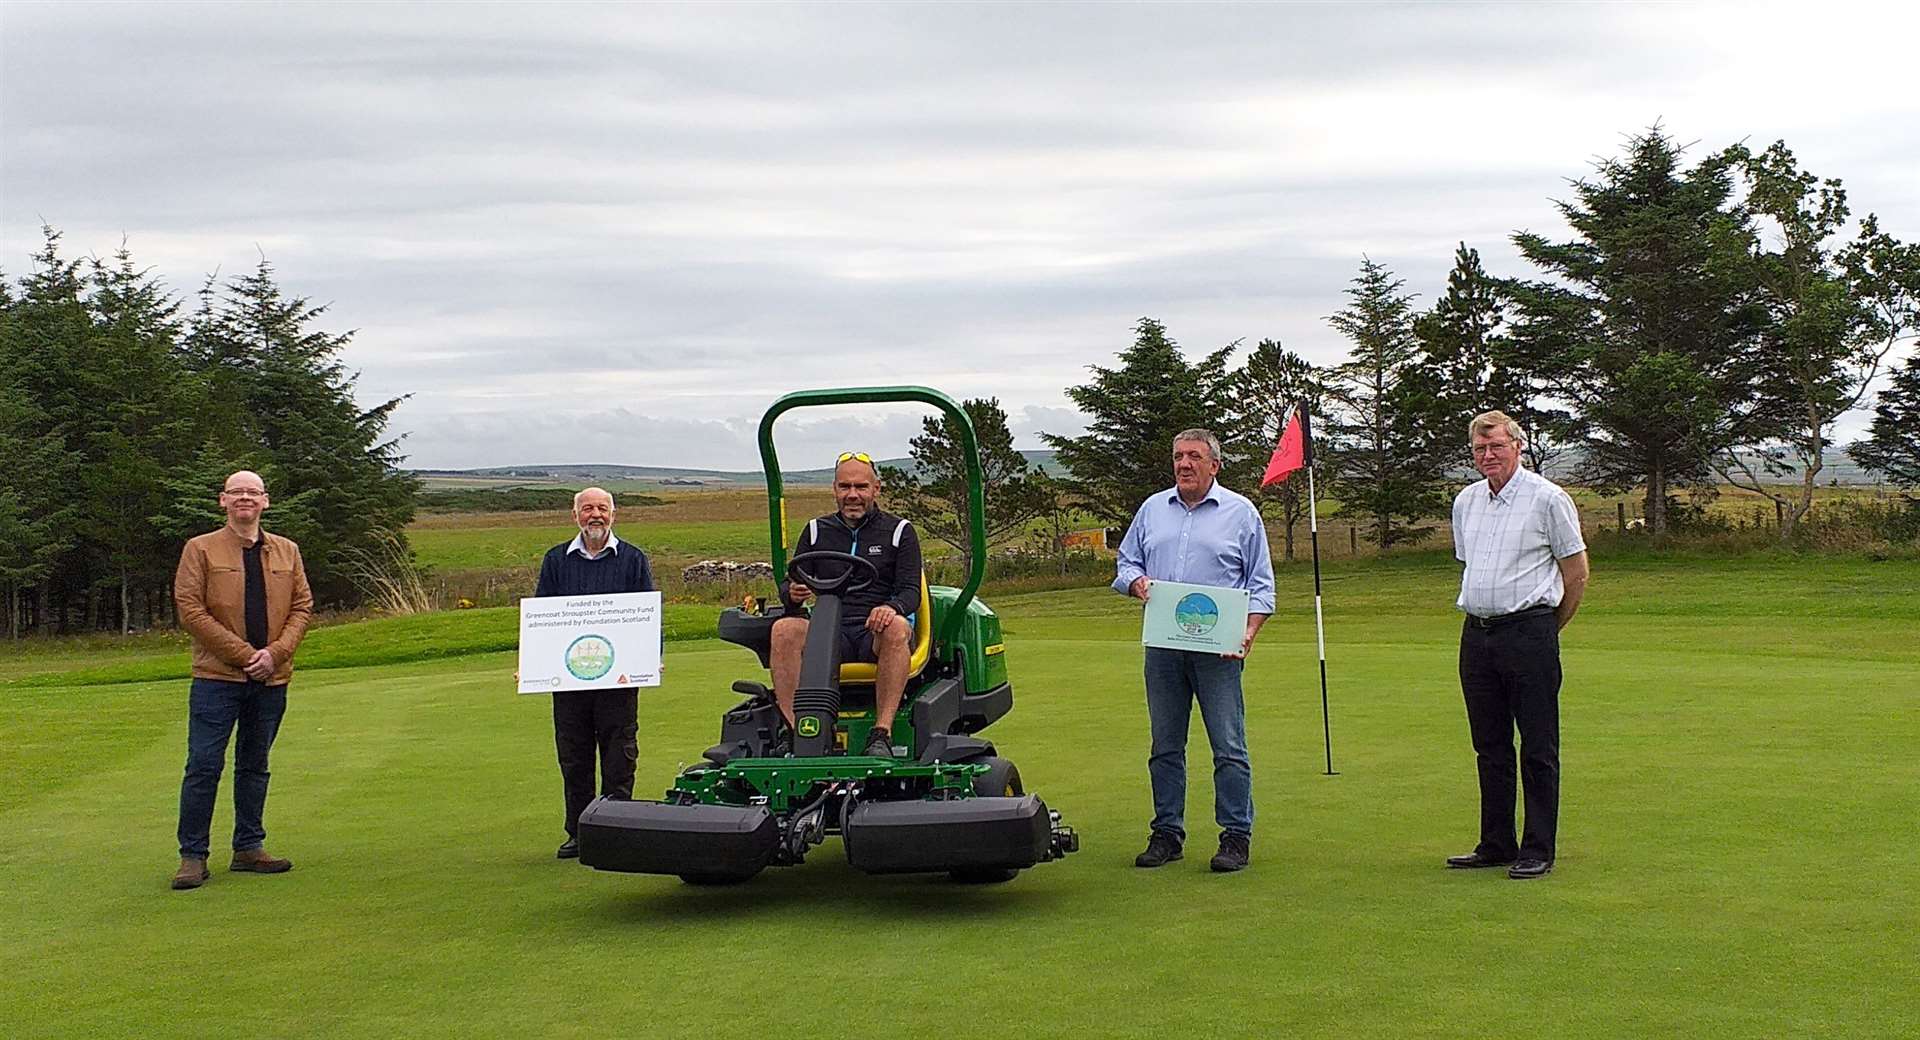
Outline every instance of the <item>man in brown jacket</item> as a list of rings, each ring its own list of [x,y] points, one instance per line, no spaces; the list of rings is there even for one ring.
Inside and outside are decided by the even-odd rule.
[[[228,742],[238,727],[234,785],[235,819],[231,870],[271,874],[290,870],[292,862],[265,853],[262,817],[269,783],[268,755],[285,710],[292,657],[311,620],[312,598],[298,546],[292,540],[261,531],[260,520],[269,503],[261,477],[243,470],[228,477],[218,499],[229,521],[223,528],[187,542],[176,573],[175,596],[179,619],[193,638],[188,753],[181,793],[178,830],[181,864],[171,883],[174,889],[194,889],[208,881],[209,832]]]

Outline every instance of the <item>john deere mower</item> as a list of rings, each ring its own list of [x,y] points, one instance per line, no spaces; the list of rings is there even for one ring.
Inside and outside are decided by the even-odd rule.
[[[796,866],[829,835],[840,835],[849,864],[871,874],[943,872],[960,881],[1010,881],[1020,870],[1077,851],[1079,839],[1041,799],[1024,791],[1018,770],[978,733],[1012,709],[1012,698],[997,615],[975,596],[985,571],[984,482],[976,437],[966,413],[945,394],[921,386],[800,391],[786,395],[767,409],[758,430],[767,487],[773,570],[809,587],[816,597],[800,670],[791,737],[769,686],[758,679],[735,681],[731,688],[745,698],[721,716],[719,741],[679,775],[661,801],[596,800],[581,814],[578,830],[581,863],[599,870],[674,875],[693,885],[745,882],[768,866]],[[844,596],[876,580],[876,569],[862,557],[834,552],[807,552],[789,560],[782,472],[771,436],[776,419],[795,408],[879,402],[919,402],[941,409],[961,438],[967,465],[971,566],[964,589],[928,585],[923,574],[910,651],[910,678],[893,728],[893,757],[848,752],[864,747],[875,720],[876,665],[841,661],[837,635]],[[785,608],[763,602],[722,612],[719,636],[754,652],[763,670],[770,664],[772,627]]]

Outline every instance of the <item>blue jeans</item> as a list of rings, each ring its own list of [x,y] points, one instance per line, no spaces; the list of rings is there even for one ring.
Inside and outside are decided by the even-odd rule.
[[[1155,810],[1152,828],[1185,839],[1184,816],[1186,780],[1186,749],[1192,705],[1197,700],[1213,752],[1216,823],[1228,834],[1250,837],[1253,820],[1250,765],[1245,734],[1244,706],[1241,683],[1244,661],[1202,652],[1149,648],[1145,649],[1145,684],[1151,731],[1151,752],[1148,764]]]
[[[178,836],[181,857],[208,858],[212,817],[229,740],[237,727],[239,736],[234,755],[234,851],[249,851],[263,847],[265,835],[262,819],[269,783],[268,756],[286,708],[286,685],[268,686],[254,682],[239,682],[194,678],[191,685],[187,759],[181,791]]]

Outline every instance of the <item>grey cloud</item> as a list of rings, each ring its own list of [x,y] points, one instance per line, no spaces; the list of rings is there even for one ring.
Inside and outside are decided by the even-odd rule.
[[[1191,353],[1271,336],[1322,362],[1346,349],[1326,325],[1364,253],[1392,267],[1426,303],[1441,290],[1456,241],[1478,246],[1491,270],[1522,274],[1506,240],[1514,228],[1558,229],[1550,200],[1628,133],[1664,114],[1675,132],[1707,143],[1787,136],[1820,173],[1838,176],[1899,235],[1920,238],[1920,194],[1906,172],[1920,143],[1920,120],[1886,118],[1889,92],[1864,90],[1858,110],[1751,100],[1772,60],[1757,51],[1794,13],[1764,8],[1732,21],[1697,7],[1457,5],[7,5],[0,15],[0,261],[19,272],[44,216],[80,251],[129,246],[184,294],[211,268],[244,273],[264,248],[289,290],[332,305],[327,327],[359,330],[348,355],[366,399],[413,393],[396,417],[418,462],[438,466],[563,459],[587,425],[610,461],[753,466],[752,424],[772,398],[795,387],[926,381],[959,397],[1000,396],[1025,447],[1079,423],[1062,391],[1129,343],[1136,318],[1159,317]],[[906,411],[795,436],[805,450],[828,455],[865,435],[903,450],[919,419]],[[1808,70],[1836,90],[1874,67],[1858,58]]]

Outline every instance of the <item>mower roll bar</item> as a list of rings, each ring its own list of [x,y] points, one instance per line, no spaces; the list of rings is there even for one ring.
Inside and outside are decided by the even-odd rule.
[[[917,386],[798,390],[780,397],[765,413],[759,425],[758,438],[769,498],[773,572],[777,575],[785,574],[788,540],[782,474],[772,436],[775,421],[785,412],[804,407],[865,403],[918,402],[938,408],[959,430],[967,465],[971,564],[967,582],[936,636],[949,644],[958,633],[968,607],[983,580],[986,566],[986,547],[984,507],[984,476],[976,435],[968,416],[955,401],[938,390]]]

